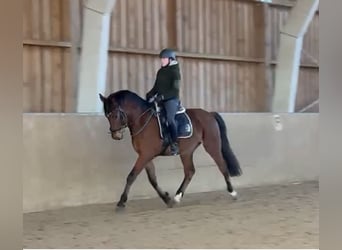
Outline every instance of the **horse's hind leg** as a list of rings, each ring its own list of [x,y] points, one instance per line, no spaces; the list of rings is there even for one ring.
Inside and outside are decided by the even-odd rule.
[[[166,192],[163,192],[161,188],[159,186],[157,182],[157,178],[155,172],[155,167],[152,161],[148,163],[145,169],[150,183],[156,191],[161,199],[168,205],[170,205],[171,199],[169,196],[170,195]]]
[[[210,138],[204,139],[203,144],[204,148],[213,159],[219,168],[220,171],[224,177],[227,187],[227,189],[230,195],[235,199],[237,199],[237,193],[234,189],[231,182],[227,166],[225,165],[227,164],[224,159],[221,152],[220,145],[221,143],[214,137]]]
[[[192,178],[195,173],[195,170],[193,162],[193,151],[192,153],[185,155],[181,155],[181,160],[183,164],[184,170],[184,178],[180,186],[177,191],[175,196],[174,199],[175,202],[179,203],[181,199],[184,195],[186,189],[190,182]]]

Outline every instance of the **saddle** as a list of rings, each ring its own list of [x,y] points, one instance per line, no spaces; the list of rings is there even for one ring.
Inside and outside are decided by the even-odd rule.
[[[191,120],[182,104],[179,102],[178,106],[178,110],[175,117],[175,120],[177,128],[177,138],[188,138],[192,136],[193,132],[193,128]],[[163,138],[164,146],[168,146],[170,144],[171,140],[170,134],[169,131],[167,124],[166,112],[165,110],[158,100],[154,100],[154,108],[158,123],[159,127],[159,131],[160,137],[162,140]]]

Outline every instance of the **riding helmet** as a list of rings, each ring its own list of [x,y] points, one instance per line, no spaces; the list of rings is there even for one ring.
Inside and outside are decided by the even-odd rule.
[[[161,50],[160,54],[159,52],[159,57],[162,58],[168,58],[174,60],[176,60],[176,55],[175,51],[169,48],[164,48],[166,49]]]

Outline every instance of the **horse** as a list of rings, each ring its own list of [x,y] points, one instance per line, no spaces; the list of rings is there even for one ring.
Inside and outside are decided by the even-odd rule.
[[[180,109],[177,113],[178,118],[175,120],[180,122],[184,129],[178,125],[181,129],[177,140],[179,147],[179,153],[184,171],[184,178],[172,200],[168,192],[164,192],[158,184],[153,159],[158,156],[170,156],[171,153],[166,134],[166,129],[162,124],[163,113],[161,112],[159,103],[156,99],[152,102],[147,101],[132,91],[126,90],[119,90],[106,97],[99,93],[99,97],[103,104],[104,115],[108,119],[109,125],[109,133],[114,140],[122,140],[124,130],[128,127],[130,132],[132,145],[138,156],[134,165],[127,177],[125,186],[117,205],[117,209],[121,209],[125,207],[128,199],[129,190],[139,174],[145,168],[149,182],[167,207],[171,207],[180,202],[195,172],[193,157],[195,151],[202,143],[207,152],[215,162],[223,176],[225,181],[228,193],[236,200],[237,198],[237,193],[232,184],[231,177],[241,176],[242,172],[239,162],[231,148],[227,135],[226,124],[218,112],[210,112],[200,108],[193,108],[185,109],[180,103]]]

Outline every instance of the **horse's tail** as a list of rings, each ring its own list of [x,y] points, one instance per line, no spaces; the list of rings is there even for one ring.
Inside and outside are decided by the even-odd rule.
[[[229,173],[231,177],[238,176],[242,175],[242,171],[240,167],[240,165],[237,159],[230,146],[227,136],[227,130],[226,125],[219,113],[215,112],[213,112],[215,118],[218,124],[220,132],[221,142],[221,150],[222,154],[227,166]]]

